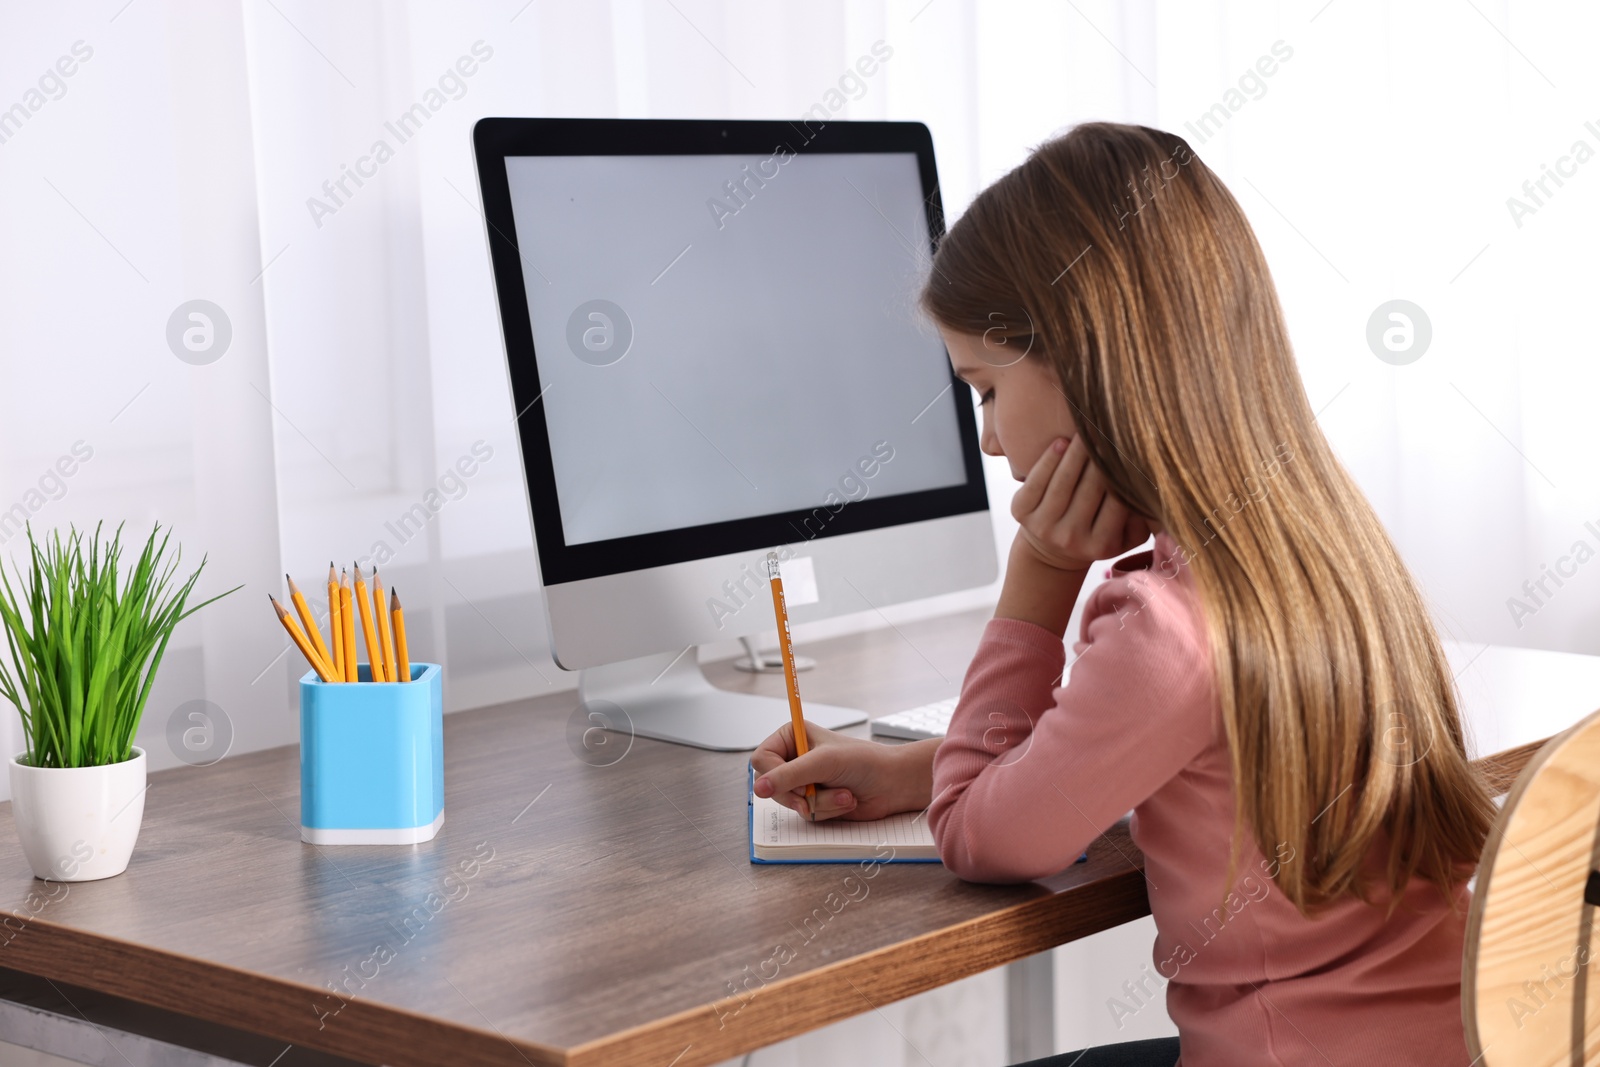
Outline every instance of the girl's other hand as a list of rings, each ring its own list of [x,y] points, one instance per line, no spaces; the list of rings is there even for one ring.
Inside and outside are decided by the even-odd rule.
[[[754,790],[758,797],[769,797],[809,818],[811,814],[805,793],[808,783],[816,786],[815,818],[819,821],[835,817],[859,821],[875,820],[902,811],[920,811],[931,803],[932,759],[937,740],[901,745],[888,745],[846,736],[809,723],[805,724],[809,750],[805,756],[795,756],[792,724],[786,723],[757,747],[749,761],[755,773]]]
[[[1062,570],[1087,571],[1096,560],[1114,558],[1142,544],[1152,533],[1149,524],[1112,493],[1104,475],[1090,460],[1080,434],[1071,439],[1057,438],[1040,456],[1012,500],[1012,514],[1021,526],[1018,536],[1043,563]]]

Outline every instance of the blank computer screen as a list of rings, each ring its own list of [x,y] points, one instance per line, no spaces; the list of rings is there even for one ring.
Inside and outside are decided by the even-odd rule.
[[[826,501],[903,494],[967,483],[956,405],[970,399],[952,387],[948,361],[937,332],[914,307],[928,258],[929,236],[915,153],[785,153],[781,155],[516,156],[505,159],[518,250],[522,264],[565,543],[571,545],[822,506]],[[865,457],[873,475],[863,479],[857,465]]]

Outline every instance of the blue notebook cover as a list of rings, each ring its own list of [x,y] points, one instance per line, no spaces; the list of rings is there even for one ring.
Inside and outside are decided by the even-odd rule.
[[[922,858],[894,857],[883,859],[876,853],[864,854],[858,857],[829,859],[796,859],[774,860],[758,858],[755,852],[753,768],[747,768],[747,833],[749,841],[749,856],[751,864],[849,864],[872,863],[942,863],[937,857]]]

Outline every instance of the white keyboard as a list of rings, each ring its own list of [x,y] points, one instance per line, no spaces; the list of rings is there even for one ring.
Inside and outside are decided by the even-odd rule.
[[[910,740],[917,740],[944,737],[958,701],[956,696],[947,699],[890,714],[871,720],[871,735]]]

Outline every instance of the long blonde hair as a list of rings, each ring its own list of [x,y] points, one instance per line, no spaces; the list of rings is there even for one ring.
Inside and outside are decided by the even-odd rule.
[[[939,244],[921,299],[924,309],[945,328],[1005,342],[1053,367],[1091,456],[1122,500],[1169,532],[1194,577],[1207,621],[1233,773],[1236,819],[1230,875],[1247,827],[1264,856],[1292,846],[1296,861],[1278,864],[1277,885],[1303,914],[1347,894],[1371,901],[1373,885],[1362,869],[1372,848],[1386,849],[1390,908],[1413,874],[1450,894],[1476,863],[1494,814],[1485,786],[1468,763],[1451,674],[1419,591],[1366,499],[1334,456],[1305,397],[1267,264],[1245,216],[1224,185],[1179,136],[1146,127],[1095,122],[1052,140],[979,195]]]

